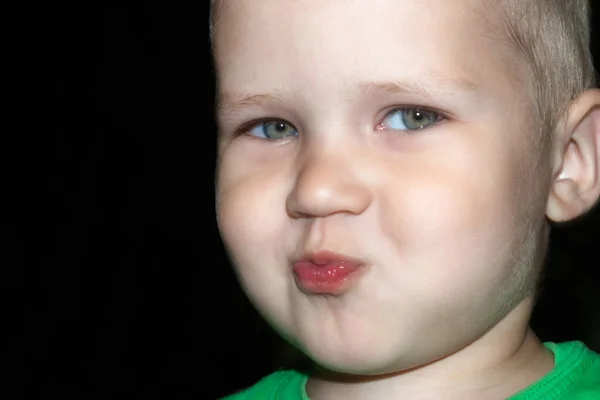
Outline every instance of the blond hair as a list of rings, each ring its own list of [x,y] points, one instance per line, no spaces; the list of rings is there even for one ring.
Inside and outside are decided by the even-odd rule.
[[[590,47],[591,29],[591,10],[587,0],[488,0],[486,18],[493,25],[497,26],[502,34],[509,39],[509,47],[517,52],[525,62],[526,82],[539,123],[540,131],[547,134],[554,130],[570,104],[583,92],[596,86],[596,79]],[[217,22],[220,7],[230,5],[231,1],[223,1],[211,0],[209,32],[211,44],[214,38],[214,27]],[[498,21],[493,18],[501,15]]]
[[[549,134],[557,125],[569,106],[582,92],[595,87],[596,79],[590,47],[591,29],[591,11],[587,0],[490,0],[501,6],[499,11],[503,17],[501,27],[506,32],[513,47],[525,61],[528,87],[531,93],[535,111],[538,115],[541,130]]]

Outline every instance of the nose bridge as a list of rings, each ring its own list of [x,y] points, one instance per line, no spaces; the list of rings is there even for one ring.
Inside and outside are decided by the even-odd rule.
[[[323,217],[337,213],[360,214],[367,209],[371,201],[371,193],[367,184],[358,173],[360,160],[355,151],[332,143],[327,144],[322,142],[309,145],[299,161],[295,183],[287,198],[286,205],[289,214],[294,217]]]

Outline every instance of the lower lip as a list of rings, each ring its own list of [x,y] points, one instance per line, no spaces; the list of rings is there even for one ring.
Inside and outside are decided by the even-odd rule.
[[[356,277],[361,267],[354,264],[343,262],[333,262],[320,265],[309,262],[298,262],[294,264],[294,271],[297,283],[304,291],[316,294],[326,294],[337,295],[342,293],[348,288],[350,284]]]

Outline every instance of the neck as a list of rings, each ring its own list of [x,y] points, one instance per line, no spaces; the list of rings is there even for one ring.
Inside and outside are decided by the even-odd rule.
[[[553,356],[543,345],[528,327],[526,322],[519,324],[519,321],[527,321],[533,303],[532,299],[527,299],[499,323],[484,335],[456,352],[431,363],[406,371],[395,372],[384,376],[342,376],[326,373],[319,373],[308,381],[307,391],[311,400],[332,399],[367,399],[372,400],[397,398],[419,400],[466,400],[475,399],[479,400],[507,398],[531,385],[552,370],[554,366]]]

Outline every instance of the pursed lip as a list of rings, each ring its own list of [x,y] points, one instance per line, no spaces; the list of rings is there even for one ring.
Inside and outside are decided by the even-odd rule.
[[[339,262],[343,263],[357,267],[360,266],[365,265],[365,262],[359,259],[346,256],[331,251],[325,250],[314,252],[309,252],[305,253],[302,257],[298,258],[294,263],[301,262],[310,262],[316,265],[324,265],[330,263],[334,263]]]
[[[308,253],[293,263],[294,278],[298,286],[303,292],[313,294],[322,294],[339,295],[345,292],[351,288],[352,284],[360,274],[366,264],[361,260],[345,256],[329,251],[320,251],[318,252]]]

